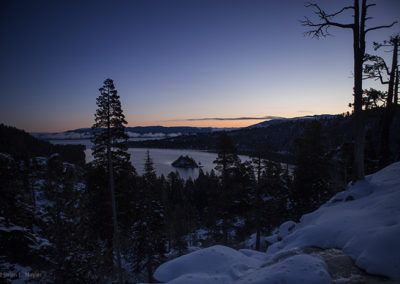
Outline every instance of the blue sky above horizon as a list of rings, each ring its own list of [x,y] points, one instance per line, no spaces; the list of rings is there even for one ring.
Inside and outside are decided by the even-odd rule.
[[[109,77],[115,82],[129,126],[147,125],[236,127],[256,123],[262,120],[215,120],[211,118],[236,118],[247,117],[261,118],[268,116],[291,117],[327,113],[335,114],[350,110],[347,106],[352,99],[352,36],[350,30],[331,29],[332,37],[316,40],[302,34],[308,29],[299,23],[303,16],[312,16],[312,10],[305,8],[303,1],[219,0],[77,1],[16,1],[2,1],[0,12],[0,34],[2,41],[0,57],[0,76],[2,84],[2,94],[0,98],[0,122],[30,131],[58,131],[91,126],[96,108],[95,101],[104,80]],[[400,2],[396,0],[380,0],[370,13],[374,18],[369,25],[388,24],[400,18]],[[372,41],[382,41],[400,30],[400,23],[393,28],[376,31],[367,35],[368,52],[372,52]],[[319,4],[328,11],[335,11],[352,2],[344,0],[337,1],[319,0]],[[373,86],[384,89],[375,82],[365,82],[363,87]],[[349,15],[338,20],[344,22],[352,21]]]

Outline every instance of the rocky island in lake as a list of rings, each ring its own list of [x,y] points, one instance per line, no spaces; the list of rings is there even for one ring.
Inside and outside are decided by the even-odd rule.
[[[197,168],[199,167],[197,163],[194,160],[194,159],[186,155],[187,156],[183,156],[181,155],[178,159],[173,162],[172,165],[173,167],[182,168]]]

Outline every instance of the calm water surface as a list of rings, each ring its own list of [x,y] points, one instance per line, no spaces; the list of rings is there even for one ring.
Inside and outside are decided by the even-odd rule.
[[[131,155],[131,161],[138,174],[143,174],[144,168],[145,156],[148,149],[151,157],[152,158],[157,175],[162,175],[167,176],[172,171],[176,171],[185,179],[198,177],[199,169],[185,169],[172,167],[171,163],[177,159],[181,155],[187,155],[193,158],[197,163],[201,165],[204,171],[210,172],[216,165],[212,163],[216,158],[218,154],[194,150],[166,149],[161,149],[149,148],[151,149],[141,148],[129,148],[128,151]],[[81,144],[86,146],[85,154],[87,163],[93,160],[92,152],[90,148],[92,144],[91,144],[90,140],[52,140],[51,143],[56,144]],[[249,157],[240,155],[239,157],[243,161],[249,160]]]

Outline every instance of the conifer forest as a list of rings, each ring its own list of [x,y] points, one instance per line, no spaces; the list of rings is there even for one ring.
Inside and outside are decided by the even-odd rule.
[[[8,72],[2,71],[4,94],[0,104],[0,283],[260,283],[399,283],[400,279],[400,181],[399,26],[400,5],[395,1],[354,0],[275,3],[263,0],[239,1],[127,1],[49,2],[38,0],[37,5],[21,0],[4,3],[5,27],[0,29],[7,50],[1,59]],[[292,29],[288,18],[296,18]]]

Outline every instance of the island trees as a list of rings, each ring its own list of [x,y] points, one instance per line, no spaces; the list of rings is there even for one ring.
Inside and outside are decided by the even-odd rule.
[[[118,222],[117,217],[117,207],[115,193],[114,173],[119,172],[132,167],[130,163],[130,156],[127,150],[126,144],[128,137],[125,132],[125,126],[127,123],[123,114],[119,98],[112,79],[106,79],[103,86],[99,89],[100,94],[97,100],[97,104],[98,108],[95,114],[95,122],[93,126],[94,134],[92,139],[93,147],[94,165],[101,168],[104,168],[108,175],[109,186],[112,210],[113,230],[113,247],[117,260],[117,267],[119,282],[122,283],[122,274],[120,250]]]
[[[355,138],[354,149],[353,176],[353,181],[364,179],[364,155],[365,133],[362,108],[363,102],[362,76],[366,42],[365,41],[366,34],[372,31],[393,26],[396,22],[389,25],[378,26],[367,28],[366,21],[372,18],[367,16],[368,9],[377,4],[367,4],[367,0],[354,0],[352,6],[347,6],[334,13],[328,13],[321,8],[318,4],[312,3],[308,3],[306,6],[314,9],[317,16],[318,20],[314,21],[307,17],[301,21],[302,25],[312,28],[306,34],[319,38],[329,36],[329,27],[335,27],[352,30],[353,34],[354,76],[354,140]],[[345,11],[352,11],[353,21],[349,23],[340,23],[333,20],[336,16],[342,15]]]

